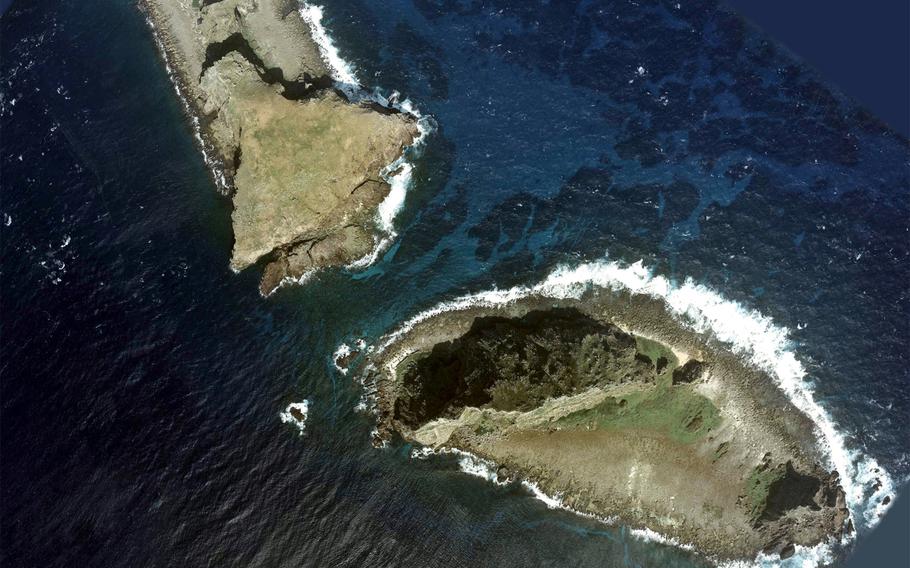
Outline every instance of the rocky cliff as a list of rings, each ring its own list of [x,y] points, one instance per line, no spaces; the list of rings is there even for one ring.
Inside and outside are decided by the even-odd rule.
[[[266,262],[260,290],[266,295],[287,278],[296,278],[318,268],[348,264],[368,254],[378,238],[375,210],[391,188],[379,174],[417,137],[416,123],[410,116],[388,109],[352,103],[333,87],[330,73],[295,2],[276,0],[223,0],[211,3],[194,0],[145,0],[145,4],[185,94],[200,121],[205,144],[209,147],[211,161],[233,199],[234,248],[230,266],[238,271],[262,260]]]

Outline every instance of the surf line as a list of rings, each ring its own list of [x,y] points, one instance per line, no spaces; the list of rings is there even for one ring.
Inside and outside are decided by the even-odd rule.
[[[165,31],[158,28],[144,5],[140,3],[146,22],[150,29],[157,48],[164,64],[166,73],[183,107],[184,113],[189,119],[194,136],[200,149],[205,163],[214,179],[216,187],[220,193],[227,195],[230,191],[230,187],[224,172],[223,164],[213,156],[216,154],[215,148],[204,137],[199,117],[192,107],[187,94],[188,89],[182,83],[183,79],[180,74],[176,72],[171,60],[172,56],[167,48],[167,44],[163,35]],[[232,271],[237,272],[232,267]]]
[[[330,71],[335,87],[345,95],[349,101],[356,103],[369,101],[410,116],[415,120],[418,131],[418,135],[396,160],[384,167],[378,174],[390,187],[390,191],[378,206],[375,221],[381,235],[374,239],[374,247],[369,253],[346,266],[348,270],[357,271],[371,266],[388,249],[398,236],[395,227],[395,219],[404,207],[407,194],[413,182],[413,160],[420,156],[426,143],[426,139],[436,128],[434,118],[421,113],[409,98],[402,99],[399,91],[394,91],[386,97],[378,87],[368,92],[358,79],[353,65],[342,57],[323,23],[323,7],[303,0],[300,4],[300,15],[309,26],[311,35],[319,50],[320,54]]]

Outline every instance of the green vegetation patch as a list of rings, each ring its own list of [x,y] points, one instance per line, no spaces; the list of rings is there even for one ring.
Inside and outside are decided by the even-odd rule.
[[[679,362],[676,356],[670,348],[660,342],[635,335],[636,347],[638,353],[648,358],[655,366],[658,377],[657,383],[661,385],[668,384],[672,381],[672,372],[679,366]]]
[[[720,423],[719,411],[709,399],[696,393],[688,386],[661,386],[651,390],[634,392],[620,397],[609,397],[595,407],[570,414],[557,421],[557,426],[564,428],[589,428],[610,430],[633,429],[642,429],[660,432],[681,443],[692,443],[702,438]]]
[[[422,356],[410,358],[398,367],[399,393],[395,407],[396,418],[415,425],[442,416],[456,416],[467,406],[508,411],[528,411],[538,407],[549,399],[576,394],[592,387],[625,384],[654,384],[657,377],[655,363],[637,351],[635,338],[614,325],[597,320],[573,308],[554,308],[530,312],[519,318],[492,316],[476,318],[468,332],[450,341],[438,343]]]
[[[415,426],[440,417],[455,417],[466,407],[525,412],[535,409],[548,400],[580,393],[592,387],[608,389],[620,388],[637,394],[608,399],[595,409],[566,417],[566,426],[609,428],[645,428],[659,430],[682,442],[696,441],[717,424],[720,413],[709,400],[697,394],[689,384],[673,385],[673,374],[681,367],[671,348],[661,342],[631,335],[615,325],[595,319],[574,308],[552,308],[532,311],[518,318],[491,316],[476,318],[467,332],[457,338],[434,345],[429,351],[409,356],[397,368],[398,385],[394,411],[396,419]]]
[[[769,453],[762,464],[753,469],[746,482],[745,495],[742,496],[742,501],[748,512],[753,523],[757,525],[766,520],[774,520],[794,509],[803,506],[818,509],[815,497],[822,485],[822,480],[816,475],[798,471],[790,460],[772,467]]]
[[[761,464],[753,469],[746,483],[746,504],[750,518],[754,523],[760,519],[766,508],[767,501],[772,487],[784,477],[785,472],[783,468],[770,468],[765,464]]]

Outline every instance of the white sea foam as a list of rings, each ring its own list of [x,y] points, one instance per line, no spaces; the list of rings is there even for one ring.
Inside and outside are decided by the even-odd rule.
[[[397,233],[393,231],[392,233],[387,233],[375,239],[373,248],[367,254],[345,266],[346,270],[353,271],[361,270],[370,266],[375,263],[378,259],[391,245],[397,236]]]
[[[419,155],[423,149],[427,136],[436,129],[431,118],[422,116],[413,106],[409,100],[401,102],[390,102],[375,92],[372,98],[385,106],[390,106],[417,118],[418,135],[409,148],[411,154],[406,150],[396,161],[382,169],[380,176],[390,185],[390,191],[377,207],[376,223],[382,234],[375,242],[373,248],[370,252],[346,266],[347,270],[360,270],[374,264],[383,253],[388,249],[398,236],[394,224],[395,219],[404,206],[408,190],[412,185],[413,166],[409,159]]]
[[[322,24],[323,12],[321,7],[307,2],[301,2],[300,14],[309,26],[311,31],[312,37],[317,46],[324,61],[330,70],[333,79],[337,82],[355,89],[359,86],[354,69],[350,64],[341,57],[331,38]]]
[[[438,455],[452,455],[457,456],[459,469],[463,472],[473,476],[482,478],[497,485],[503,486],[508,484],[510,480],[504,479],[499,479],[497,472],[497,467],[495,463],[470,453],[456,448],[446,447],[435,448],[427,447],[420,447],[412,450],[409,456],[413,459],[426,459],[431,456]]]
[[[811,547],[807,547],[796,544],[794,554],[789,558],[782,561],[778,555],[768,555],[764,553],[759,553],[754,560],[723,561],[718,563],[718,568],[769,568],[782,566],[789,568],[811,568],[831,564],[834,560],[834,555],[832,543],[824,543]]]
[[[690,279],[679,285],[662,276],[655,275],[639,261],[630,266],[605,259],[572,267],[560,266],[537,285],[487,291],[464,296],[440,304],[415,316],[385,338],[377,347],[380,352],[421,322],[440,314],[475,307],[497,307],[533,295],[565,299],[579,297],[592,286],[646,295],[663,301],[682,324],[695,331],[712,335],[738,353],[769,373],[791,402],[813,421],[820,436],[821,449],[839,474],[855,526],[860,529],[873,528],[888,507],[880,502],[885,495],[893,495],[894,487],[891,478],[874,459],[848,447],[844,433],[838,430],[831,416],[815,399],[813,386],[806,380],[806,370],[796,356],[787,329],[776,324],[769,318],[736,302],[726,299],[717,292]],[[831,555],[829,544],[799,550],[799,557],[811,563]],[[881,488],[868,495],[868,490],[877,480]],[[755,562],[760,565],[768,560],[758,557]]]
[[[347,270],[360,270],[374,264],[391,245],[397,237],[394,225],[395,219],[403,208],[407,193],[411,186],[413,166],[411,160],[419,155],[427,137],[435,128],[432,118],[423,115],[409,99],[400,100],[400,94],[396,91],[386,98],[379,89],[369,92],[362,87],[351,64],[342,58],[322,22],[323,18],[323,7],[307,2],[301,2],[300,14],[310,28],[313,39],[335,82],[335,86],[352,102],[372,101],[384,107],[394,109],[415,119],[419,134],[397,160],[383,168],[379,175],[391,186],[389,193],[378,206],[376,218],[377,227],[382,234],[375,240],[373,248],[370,252],[346,266]]]
[[[360,397],[354,408],[355,412],[374,415],[378,415],[377,399],[378,387],[376,381],[375,367],[371,364],[367,363],[360,373],[354,374],[353,379],[360,384]],[[342,375],[347,376],[347,370],[338,365],[338,357],[342,357],[351,352],[351,348],[343,343],[336,350],[334,357],[335,359],[335,367]],[[362,351],[368,348],[367,344],[362,338],[354,342],[358,350]],[[373,436],[374,440],[378,439],[378,429]]]
[[[389,193],[386,197],[380,204],[378,208],[378,216],[380,228],[387,233],[392,233],[394,230],[394,219],[403,206],[408,186],[411,184],[411,176],[413,168],[411,164],[399,159],[388,168],[389,171],[397,171],[396,173],[390,174],[388,178],[391,188]]]
[[[470,453],[461,451],[454,448],[448,451],[458,456],[458,461],[459,469],[463,472],[486,480],[497,485],[506,485],[509,481],[499,479],[496,466],[494,463],[474,455]]]
[[[280,418],[283,423],[293,424],[298,430],[300,435],[303,435],[305,431],[305,426],[309,408],[309,400],[302,400],[304,401],[289,404],[283,412],[279,413]],[[301,416],[301,418],[294,416],[293,412],[291,412],[296,410]]]
[[[339,363],[341,359],[350,355],[352,351],[349,345],[342,343],[338,347],[332,356],[333,364],[336,369],[343,375],[347,375],[348,369],[340,366]]]
[[[694,550],[694,546],[690,544],[681,542],[674,538],[666,536],[647,528],[634,528],[629,530],[629,533],[640,540],[668,545],[687,550]]]
[[[390,445],[388,440],[380,437],[378,428],[374,428],[371,432],[371,438],[373,441],[373,446],[380,449],[386,448]]]
[[[542,491],[537,484],[526,480],[522,481],[522,485],[532,493],[536,498],[544,503],[549,509],[561,509],[572,510],[565,506],[560,495],[550,496]]]
[[[437,455],[437,451],[427,445],[422,447],[412,449],[410,456],[413,459],[419,459],[424,460],[433,455]]]
[[[349,270],[360,270],[374,264],[378,259],[391,245],[397,237],[397,233],[394,228],[394,219],[403,208],[407,192],[411,183],[411,174],[413,167],[402,155],[398,160],[384,169],[381,175],[389,184],[390,190],[388,194],[380,203],[377,209],[377,227],[382,231],[382,235],[376,239],[372,250],[361,258],[354,261],[345,267]]]
[[[292,276],[286,276],[272,289],[265,294],[260,293],[261,296],[268,297],[275,293],[279,289],[285,286],[292,285],[302,285],[314,277],[318,273],[319,269],[313,269],[305,272],[299,276],[296,277]],[[231,268],[236,273],[240,272]]]

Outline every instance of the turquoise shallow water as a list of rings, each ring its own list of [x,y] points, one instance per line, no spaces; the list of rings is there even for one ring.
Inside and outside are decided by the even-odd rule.
[[[624,530],[549,509],[520,487],[496,487],[460,472],[454,459],[409,460],[405,445],[378,451],[369,446],[370,419],[354,411],[360,389],[332,367],[331,354],[342,341],[377,337],[422,309],[466,292],[535,282],[556,265],[603,257],[646,263],[677,280],[691,277],[787,326],[819,396],[855,447],[864,449],[900,480],[908,474],[908,186],[907,144],[713,3],[675,4],[444,2],[395,0],[387,3],[325,2],[325,25],[367,86],[400,91],[439,124],[416,165],[413,187],[397,223],[399,238],[380,263],[361,273],[328,272],[264,299],[257,294],[255,271],[230,273],[230,204],[214,190],[143,18],[130,1],[106,0],[92,11],[71,2],[18,2],[2,19],[2,176],[2,281],[2,557],[5,565],[42,566],[558,565],[625,566],[701,565],[691,553],[635,539]],[[288,402],[311,401],[305,436],[277,418]]]

